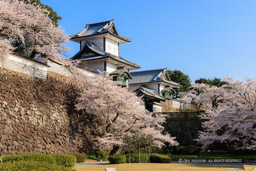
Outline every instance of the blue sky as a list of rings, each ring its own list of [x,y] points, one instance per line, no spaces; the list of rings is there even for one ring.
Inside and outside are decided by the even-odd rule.
[[[99,22],[114,19],[116,27],[120,35],[130,38],[132,40],[130,44],[124,44],[120,46],[120,56],[135,63],[140,64],[143,70],[162,68],[166,67],[171,70],[180,70],[191,77],[192,82],[199,78],[207,78],[232,76],[236,79],[243,80],[244,77],[255,78],[256,68],[256,1],[244,0],[176,0],[103,0],[40,0],[45,4],[49,5],[63,18],[59,23],[63,28],[67,34],[73,34],[79,32],[84,29],[85,24]],[[66,54],[70,57],[79,51],[79,44],[70,42],[66,45],[72,49]]]

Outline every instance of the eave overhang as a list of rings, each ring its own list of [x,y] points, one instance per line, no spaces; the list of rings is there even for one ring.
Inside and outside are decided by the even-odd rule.
[[[133,92],[136,92],[139,96],[139,94],[143,94],[143,97],[146,97],[147,99],[158,100],[165,101],[166,99],[162,96],[157,93],[153,90],[149,89],[145,87],[140,87]]]
[[[123,75],[124,73],[127,74],[128,78],[131,79],[132,79],[132,77],[130,73],[129,74],[128,70],[124,69],[118,69],[109,74],[110,76],[114,76]]]
[[[114,34],[110,32],[105,32],[103,33],[99,33],[92,35],[84,36],[80,36],[74,37],[78,34],[76,34],[73,36],[72,36],[70,40],[78,43],[82,40],[86,39],[87,38],[89,39],[90,38],[98,36],[109,38],[110,38],[111,40],[112,36],[117,39],[117,41],[121,44],[123,44],[131,42],[130,39],[117,35]]]
[[[124,61],[112,56],[113,55],[104,55],[102,56],[97,56],[87,57],[76,59],[73,60],[76,61],[92,61],[99,60],[103,59],[108,61],[108,62],[116,64],[120,63],[121,65],[119,66],[124,66],[131,70],[139,69],[140,67],[139,65]]]
[[[179,85],[171,83],[173,82],[165,81],[156,81],[152,82],[148,82],[136,83],[129,83],[129,85],[141,85],[139,84],[144,85],[158,83],[162,83],[166,85],[169,85],[173,88],[178,88],[181,86]]]

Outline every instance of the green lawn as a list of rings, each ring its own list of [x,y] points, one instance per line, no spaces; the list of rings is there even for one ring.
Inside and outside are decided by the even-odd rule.
[[[86,157],[87,159],[91,159],[96,160],[97,159],[96,155],[92,155],[88,154]]]
[[[228,166],[206,165],[199,165],[179,164],[170,163],[166,164],[162,164],[144,163],[135,163],[131,164],[124,164],[108,165],[88,166],[75,167],[76,170],[79,171],[105,171],[105,168],[116,168],[117,171],[206,171],[204,170],[211,171],[226,171],[227,168],[238,168],[242,171],[243,171],[243,166]]]

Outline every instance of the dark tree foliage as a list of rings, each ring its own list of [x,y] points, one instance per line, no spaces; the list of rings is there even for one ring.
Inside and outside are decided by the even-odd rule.
[[[14,52],[31,58],[35,58],[38,53],[37,53],[35,49],[31,50],[32,45],[33,47],[33,42],[32,42],[25,40],[25,45],[22,41],[18,40],[16,40],[12,42],[12,46],[16,48],[15,49]],[[51,20],[52,20],[53,24],[57,27],[58,25],[58,21],[62,19],[61,17],[57,15],[57,14],[50,6],[42,4],[40,0],[24,0],[25,3],[36,4],[37,4],[42,8],[48,9],[46,10],[49,11],[49,15],[48,15]]]
[[[226,84],[226,82],[221,80],[222,79],[217,78],[211,79],[201,78],[197,80],[194,82],[198,84],[203,84],[201,83],[206,84],[207,84],[211,86],[221,87],[222,85]]]
[[[181,86],[179,90],[180,92],[184,92],[188,91],[190,86],[191,86],[191,82],[189,76],[184,74],[184,73],[178,70],[170,71],[169,69],[167,72],[171,80],[180,84]]]
[[[40,1],[41,0],[24,0],[24,2],[33,4],[37,4],[41,6],[43,8],[47,9],[50,13],[49,12],[49,17],[53,22],[57,27],[58,25],[58,21],[62,19],[63,18],[57,15],[57,14],[50,6],[42,4]]]

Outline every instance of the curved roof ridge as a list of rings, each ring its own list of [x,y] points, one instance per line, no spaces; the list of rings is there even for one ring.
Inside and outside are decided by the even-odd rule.
[[[156,69],[148,70],[134,71],[129,73],[133,73],[146,72],[157,71],[157,70],[161,71],[159,70],[164,70],[168,68],[160,68],[162,69]]]
[[[112,57],[117,59],[120,60],[130,63],[139,67],[141,66],[139,65],[134,63],[127,60],[120,56],[117,56],[109,53],[105,53]]]
[[[156,99],[165,100],[166,100],[165,97],[162,96],[156,92],[156,91],[146,87],[141,86],[135,90],[133,91],[137,93],[141,92],[145,95],[156,98]]]
[[[86,24],[85,29],[78,33],[74,34],[71,36],[71,40],[74,40],[86,37],[88,37],[103,34],[108,34],[115,37],[119,39],[124,43],[125,42],[130,42],[130,39],[127,38],[119,35],[117,31],[114,23],[114,19],[110,20],[102,22],[90,24]]]
[[[105,21],[94,23],[86,24],[86,26],[89,25],[100,25],[104,23],[114,22],[113,21],[115,20],[113,19]]]
[[[92,42],[87,40],[85,43],[89,48],[97,53],[102,54],[100,55],[105,55],[106,53],[106,52],[102,50]]]
[[[81,49],[81,50],[76,53],[71,59],[75,59],[76,58],[83,53],[83,51],[87,48],[88,48],[95,53],[99,54],[100,55],[106,55],[106,52],[100,49],[100,48],[93,44],[93,42],[87,41],[83,44],[85,44]]]

